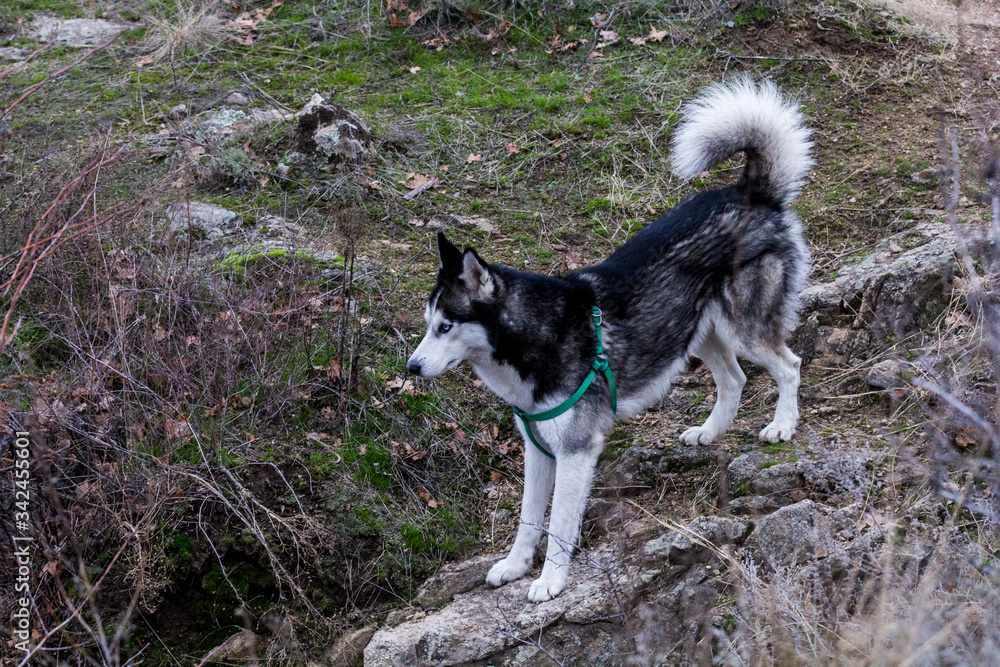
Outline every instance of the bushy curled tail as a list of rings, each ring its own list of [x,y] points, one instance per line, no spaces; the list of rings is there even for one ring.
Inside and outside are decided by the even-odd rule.
[[[685,105],[681,111],[683,119],[674,136],[672,150],[673,171],[682,178],[692,178],[737,152],[746,152],[747,162],[741,185],[753,194],[783,205],[790,203],[798,193],[812,164],[810,130],[805,124],[798,105],[783,97],[772,82],[766,80],[757,85],[748,77],[740,77],[730,82],[709,86],[699,97]]]

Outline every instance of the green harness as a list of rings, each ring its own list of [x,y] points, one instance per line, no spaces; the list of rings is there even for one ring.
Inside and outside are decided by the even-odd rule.
[[[528,414],[516,406],[512,406],[514,412],[522,421],[529,438],[537,449],[551,459],[556,457],[540,444],[532,432],[529,422],[547,421],[563,414],[573,407],[585,393],[593,381],[597,373],[601,372],[605,375],[611,395],[611,405],[613,413],[617,413],[617,396],[615,379],[604,353],[601,336],[602,312],[598,307],[593,306],[592,311],[597,341],[595,358],[593,359],[591,369],[581,385],[575,393],[560,404],[548,410],[534,414]]]

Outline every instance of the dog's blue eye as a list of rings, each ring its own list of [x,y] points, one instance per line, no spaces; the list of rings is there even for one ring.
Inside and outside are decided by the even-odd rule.
[[[439,328],[439,333],[446,333],[451,330],[452,326],[452,324],[442,324]]]

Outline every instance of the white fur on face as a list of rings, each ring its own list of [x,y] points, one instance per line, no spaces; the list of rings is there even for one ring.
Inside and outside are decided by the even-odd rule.
[[[470,322],[462,323],[448,320],[436,307],[436,301],[428,303],[425,313],[428,329],[423,339],[408,361],[420,365],[420,377],[435,377],[455,367],[463,361],[481,352],[488,350],[489,346],[486,331],[481,325]]]

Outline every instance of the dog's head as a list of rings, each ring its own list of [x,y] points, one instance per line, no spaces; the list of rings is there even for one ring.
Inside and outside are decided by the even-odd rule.
[[[443,231],[438,233],[439,271],[436,285],[428,299],[424,316],[428,326],[426,334],[406,365],[407,371],[422,377],[435,377],[455,367],[464,360],[489,351],[490,343],[485,325],[500,303],[504,289],[500,276],[483,261],[473,248],[466,248],[463,253],[443,235]]]

